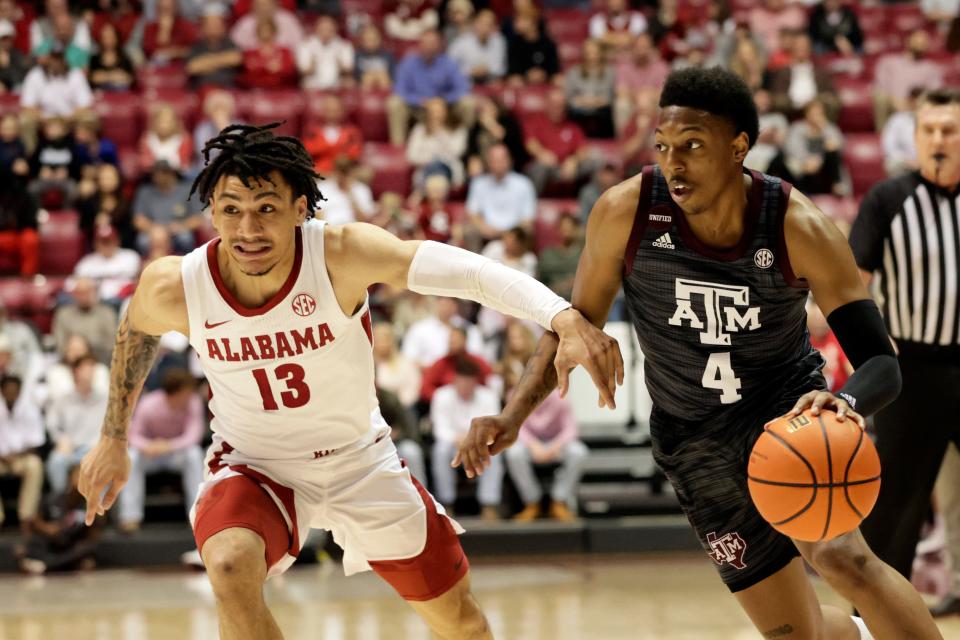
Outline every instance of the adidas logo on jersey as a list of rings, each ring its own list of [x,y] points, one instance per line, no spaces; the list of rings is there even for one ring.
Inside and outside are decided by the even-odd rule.
[[[651,243],[653,246],[658,248],[674,250],[676,247],[672,242],[669,233],[665,233]]]

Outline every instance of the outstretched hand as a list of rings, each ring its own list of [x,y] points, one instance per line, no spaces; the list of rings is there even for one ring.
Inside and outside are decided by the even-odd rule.
[[[126,441],[104,436],[97,443],[91,451],[86,454],[81,462],[81,467],[78,488],[86,500],[87,505],[85,522],[87,526],[91,526],[98,515],[104,515],[112,506],[129,477],[131,464]]]
[[[623,384],[624,374],[624,365],[618,342],[590,322],[574,309],[569,309],[557,315],[553,326],[559,337],[560,341],[554,362],[557,372],[561,397],[565,397],[569,387],[569,372],[579,365],[584,367],[593,381],[599,392],[598,406],[616,409],[615,398],[616,387]]]
[[[451,464],[452,468],[463,465],[466,475],[470,478],[481,475],[490,464],[490,458],[494,455],[498,454],[510,446],[517,440],[520,424],[512,424],[499,415],[477,417],[472,420],[469,432],[460,443],[460,447]]]

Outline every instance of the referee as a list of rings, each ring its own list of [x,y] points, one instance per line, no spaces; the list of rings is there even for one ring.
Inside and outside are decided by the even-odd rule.
[[[960,91],[937,90],[924,93],[917,104],[915,138],[919,169],[904,176],[888,179],[874,186],[863,201],[849,237],[853,252],[871,287],[898,349],[903,381],[901,396],[874,418],[883,476],[877,504],[861,528],[873,552],[909,579],[921,527],[929,509],[929,500],[948,443],[960,441],[960,238]]]

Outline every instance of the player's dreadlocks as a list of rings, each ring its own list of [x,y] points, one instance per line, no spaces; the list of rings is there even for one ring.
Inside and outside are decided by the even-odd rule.
[[[273,171],[279,172],[290,186],[294,197],[306,196],[307,202],[307,216],[311,217],[319,202],[324,199],[319,190],[317,181],[320,177],[314,169],[313,161],[300,140],[289,136],[277,136],[271,131],[282,123],[277,122],[259,126],[234,124],[226,127],[216,136],[207,141],[203,150],[205,166],[193,183],[190,193],[191,198],[196,192],[204,206],[209,202],[215,186],[222,176],[237,176],[247,188],[251,188],[251,181],[265,180],[273,184],[269,174]],[[219,151],[211,160],[211,153],[215,150]]]

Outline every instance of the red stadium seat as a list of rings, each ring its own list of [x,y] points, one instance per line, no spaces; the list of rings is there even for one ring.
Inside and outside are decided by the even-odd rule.
[[[852,223],[858,212],[858,204],[856,199],[849,197],[840,197],[828,194],[823,194],[819,195],[812,195],[811,199],[817,207],[833,220]]]
[[[138,142],[142,132],[142,99],[139,94],[128,92],[102,92],[97,94],[94,100],[94,108],[102,123],[102,134],[107,138],[113,141],[119,146],[135,146]]]
[[[615,139],[588,139],[584,145],[592,151],[592,156],[600,160],[605,164],[611,164],[616,167],[619,171],[623,171],[624,160],[622,152],[622,142]]]
[[[848,168],[852,179],[854,195],[858,196],[864,194],[876,183],[886,178],[879,136],[871,133],[851,133],[846,136],[844,144],[843,154],[844,160]]]
[[[137,70],[137,84],[141,91],[152,89],[172,89],[183,90],[187,88],[188,77],[184,65],[176,64],[157,66],[147,64]]]
[[[41,332],[45,334],[50,333],[52,326],[52,319],[59,293],[64,289],[65,277],[47,276],[34,279],[25,289],[28,297],[25,317],[34,323]]]
[[[386,109],[386,101],[390,92],[373,92],[365,91],[358,94],[358,108],[356,114],[356,121],[363,134],[365,140],[373,142],[386,142],[390,139]]]
[[[281,135],[296,136],[300,134],[304,107],[304,100],[300,90],[275,90],[273,91],[252,91],[239,94],[238,99],[238,109],[241,118],[252,124],[264,124],[272,122],[283,122],[276,132]]]
[[[370,186],[375,197],[379,197],[383,192],[392,191],[404,195],[410,193],[412,168],[406,158],[405,148],[384,143],[369,142],[364,145],[363,163],[373,170],[374,176]]]
[[[887,14],[885,6],[863,6],[862,3],[853,3],[852,7],[855,11],[857,15],[859,23],[864,34],[875,33],[884,29],[888,20]]]
[[[20,110],[20,96],[12,93],[4,93],[0,95],[0,117],[10,114],[17,114]]]
[[[904,43],[905,34],[897,32],[879,32],[881,33],[865,34],[863,49],[866,54],[880,54],[903,51]]]
[[[21,318],[29,314],[28,303],[29,299],[28,284],[29,283],[18,277],[0,279],[0,299],[11,317]]]
[[[841,108],[837,124],[843,132],[874,131],[874,115],[872,91],[872,85],[869,81],[845,78],[836,78],[835,85]]]
[[[589,37],[589,21],[591,16],[589,12],[576,9],[550,9],[545,11],[544,16],[548,31],[556,42],[567,41],[578,41],[582,42]]]
[[[84,254],[86,247],[86,241],[76,222],[77,218],[75,212],[56,212],[40,225],[40,261],[39,268],[40,272],[45,274],[66,275],[72,273],[75,265]]]
[[[935,26],[926,17],[919,6],[914,3],[905,3],[901,4],[892,4],[886,8],[887,17],[886,28],[887,32],[899,32],[905,34],[918,29],[930,29]]]

